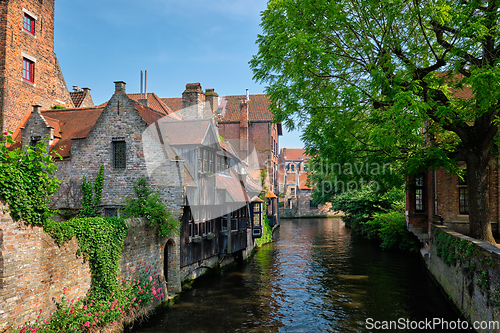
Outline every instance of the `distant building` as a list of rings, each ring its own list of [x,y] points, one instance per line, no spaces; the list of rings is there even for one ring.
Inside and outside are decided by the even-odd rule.
[[[279,156],[280,158],[280,182],[279,186],[281,195],[280,200],[283,206],[283,216],[295,216],[314,215],[327,214],[331,206],[329,203],[322,205],[315,204],[312,198],[312,189],[310,184],[308,184],[307,165],[308,158],[304,149],[298,149],[282,148]]]

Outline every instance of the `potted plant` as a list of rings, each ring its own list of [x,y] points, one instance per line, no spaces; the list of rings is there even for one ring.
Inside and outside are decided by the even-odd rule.
[[[215,236],[216,235],[212,232],[210,232],[206,234],[207,241],[208,240],[212,240]]]
[[[194,243],[200,243],[202,241],[202,237],[199,235],[194,236],[190,237],[190,241]]]

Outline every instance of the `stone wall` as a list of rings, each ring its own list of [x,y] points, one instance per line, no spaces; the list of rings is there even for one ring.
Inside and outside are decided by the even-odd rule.
[[[490,244],[463,235],[443,226],[433,226],[430,248],[430,252],[426,261],[429,270],[449,296],[451,300],[471,324],[476,321],[495,321],[500,323],[500,309],[495,305],[500,303],[500,249]],[[463,256],[454,264],[448,266],[437,253],[438,246],[436,238],[439,231],[443,232],[457,240],[470,245],[472,254],[470,258]],[[500,332],[500,329],[479,329],[478,332]]]
[[[42,317],[46,317],[56,309],[56,304],[61,298],[64,291],[68,300],[83,297],[89,288],[91,280],[88,262],[77,256],[78,244],[76,238],[62,246],[58,246],[51,237],[40,227],[29,226],[22,222],[14,221],[5,210],[6,206],[0,203],[0,332],[11,326],[17,326],[36,319],[43,308]],[[168,281],[167,293],[171,295],[180,291],[180,255],[177,238],[167,240],[158,236],[156,228],[150,227],[143,219],[132,219],[128,221],[130,227],[125,241],[120,263],[121,277],[126,278],[143,266],[151,266],[153,271],[158,271],[160,275],[167,274],[167,282],[163,277],[159,283],[164,287]],[[167,251],[167,260],[165,260],[165,251]]]

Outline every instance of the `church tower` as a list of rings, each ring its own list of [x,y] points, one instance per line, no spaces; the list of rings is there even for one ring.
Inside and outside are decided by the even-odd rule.
[[[41,109],[48,109],[52,106],[59,105],[69,108],[74,106],[67,88],[54,51],[54,0],[0,0],[0,129],[14,131],[31,113],[32,105],[36,104],[41,105]]]

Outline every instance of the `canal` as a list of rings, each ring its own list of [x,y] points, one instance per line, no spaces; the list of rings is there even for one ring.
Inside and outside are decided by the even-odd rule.
[[[378,246],[360,238],[351,235],[349,230],[342,227],[341,219],[302,219],[298,220],[282,220],[281,227],[275,232],[275,242],[264,246],[243,266],[232,269],[221,276],[212,276],[196,281],[193,288],[183,294],[180,300],[169,309],[153,318],[135,332],[333,332],[420,332],[429,331],[408,328],[392,330],[376,330],[366,326],[367,320],[380,321],[408,321],[423,321],[435,318],[451,322],[461,320],[428,275],[419,256],[381,250]]]

